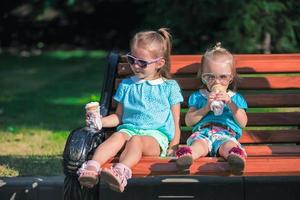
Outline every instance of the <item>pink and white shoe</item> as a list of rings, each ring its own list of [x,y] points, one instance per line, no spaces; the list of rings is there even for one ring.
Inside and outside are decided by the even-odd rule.
[[[132,172],[130,168],[125,165],[121,163],[116,163],[118,164],[114,164],[111,168],[107,169],[107,168],[102,170],[101,175],[101,180],[102,180],[108,184],[110,188],[111,189],[118,192],[123,192],[127,184],[127,180],[131,178],[132,176]]]
[[[81,167],[81,168],[78,169],[77,173],[79,176],[78,180],[82,186],[90,188],[94,187],[99,181],[99,177],[101,170],[100,165],[97,161],[91,160],[84,162]]]
[[[176,165],[179,170],[185,172],[183,171],[188,171],[193,162],[192,151],[190,147],[186,146],[187,147],[180,147],[176,152],[177,161],[176,159]]]
[[[233,147],[233,148],[229,150],[229,155],[227,159],[229,165],[232,172],[232,173],[236,174],[240,174],[244,171],[246,159],[245,161],[246,155],[246,154],[243,149],[242,149],[239,147]]]

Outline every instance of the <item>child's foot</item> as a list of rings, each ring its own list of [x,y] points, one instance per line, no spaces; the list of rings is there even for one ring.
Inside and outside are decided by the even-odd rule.
[[[180,147],[176,152],[176,158],[177,156],[176,164],[177,168],[181,171],[188,171],[193,162],[192,151],[190,147]]]
[[[111,168],[102,170],[101,175],[101,180],[102,180],[107,183],[112,190],[119,192],[123,192],[125,187],[127,184],[127,180],[131,178],[132,174],[132,172],[130,168],[129,168],[125,165],[121,163],[114,164]]]
[[[79,179],[80,184],[85,187],[91,188],[99,182],[99,175],[101,171],[100,165],[97,161],[91,160],[88,161],[83,163],[81,167],[81,168],[78,169],[77,173],[79,176],[78,181]]]
[[[233,174],[240,174],[244,171],[245,165],[245,161],[246,155],[244,151],[240,148],[238,147],[234,147],[229,151],[229,155],[227,159],[231,170]]]

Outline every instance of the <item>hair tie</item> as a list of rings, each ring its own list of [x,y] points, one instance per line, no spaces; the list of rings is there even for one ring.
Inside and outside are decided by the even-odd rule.
[[[157,33],[164,38],[165,38],[165,37],[164,33],[160,30],[158,30]]]
[[[221,42],[217,42],[213,49],[216,50],[220,50],[221,48]]]

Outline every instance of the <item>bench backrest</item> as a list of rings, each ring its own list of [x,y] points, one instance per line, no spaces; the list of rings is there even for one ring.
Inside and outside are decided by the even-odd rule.
[[[248,54],[246,55],[235,55],[237,70],[241,78],[238,88],[238,91],[244,96],[248,103],[248,123],[247,127],[244,131],[240,142],[249,146],[250,152],[252,144],[299,144],[300,142],[300,54],[271,54],[267,55],[257,54]],[[200,80],[196,75],[201,59],[201,55],[171,55],[171,72],[174,79],[178,82],[182,89],[184,95],[185,101],[182,105],[181,119],[182,133],[181,142],[183,145],[190,134],[191,129],[185,126],[184,120],[184,116],[187,109],[187,103],[188,96],[199,88]],[[120,57],[118,63],[114,89],[116,89],[122,78],[132,74],[129,65],[124,57]],[[111,107],[110,112],[114,112],[116,106],[116,102],[111,102]],[[276,148],[269,153],[276,154]],[[254,146],[252,151],[257,151]]]

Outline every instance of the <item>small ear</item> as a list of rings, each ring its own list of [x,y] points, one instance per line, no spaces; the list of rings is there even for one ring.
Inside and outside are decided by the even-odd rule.
[[[157,63],[157,67],[156,68],[158,69],[162,68],[165,64],[166,62],[164,58],[161,58]]]
[[[232,75],[231,78],[228,84],[228,85],[232,83],[234,78]]]

